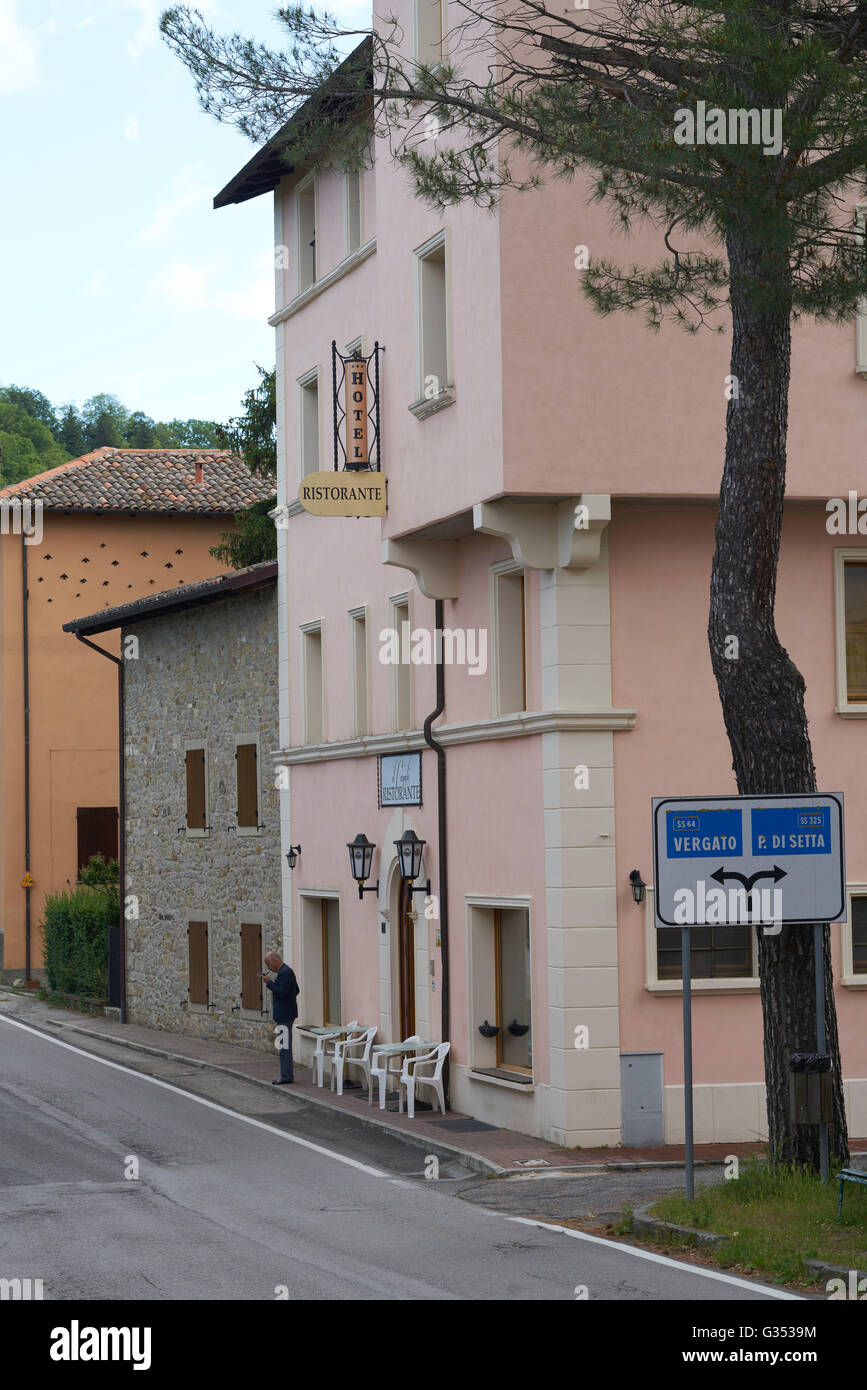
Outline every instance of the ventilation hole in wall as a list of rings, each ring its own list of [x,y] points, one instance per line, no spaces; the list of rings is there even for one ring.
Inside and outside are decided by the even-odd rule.
[[[89,557],[83,557],[80,563],[88,563],[90,562]]]
[[[112,562],[111,563],[112,567],[118,567],[120,563],[116,560]]]
[[[103,587],[108,587],[109,583],[109,581],[103,581],[102,584]]]
[[[172,562],[166,562],[164,566],[166,568],[173,568],[173,566]]]
[[[48,560],[52,559],[52,554],[48,553],[43,556],[43,559]]]
[[[37,581],[38,582],[40,583],[43,582],[43,578],[44,577],[40,576]]]
[[[149,553],[145,550],[145,551],[140,552],[141,557],[147,557]]]
[[[68,574],[64,573],[59,576],[61,580],[66,580],[69,578]]]
[[[175,554],[179,555],[183,554],[183,549],[176,549]]]

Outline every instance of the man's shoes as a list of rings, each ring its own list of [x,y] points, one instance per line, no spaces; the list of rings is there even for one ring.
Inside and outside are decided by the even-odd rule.
[[[294,1079],[285,1079],[280,1078],[280,1079],[273,1080],[271,1084],[276,1085],[290,1084],[294,1084]]]

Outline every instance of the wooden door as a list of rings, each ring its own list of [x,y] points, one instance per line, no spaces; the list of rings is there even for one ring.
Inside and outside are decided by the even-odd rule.
[[[405,882],[401,881],[398,910],[398,948],[400,1040],[415,1034],[414,923],[411,913],[412,907],[412,897]]]

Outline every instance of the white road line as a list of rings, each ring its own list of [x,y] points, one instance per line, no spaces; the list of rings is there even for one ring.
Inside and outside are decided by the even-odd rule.
[[[48,1035],[39,1030],[0,1013],[0,1021],[22,1029],[48,1043],[74,1052],[80,1056],[121,1072],[128,1076],[134,1076],[208,1108],[312,1151],[330,1158],[372,1176],[381,1177],[391,1176],[384,1171],[247,1116],[159,1079],[94,1054]]]
[[[615,1250],[699,1276],[712,1279],[745,1289],[757,1290],[777,1299],[786,1300],[804,1301],[800,1295],[708,1269],[656,1253],[590,1234],[579,1230],[541,1221],[519,1217],[506,1217],[510,1221],[561,1233],[573,1238],[608,1247]]]

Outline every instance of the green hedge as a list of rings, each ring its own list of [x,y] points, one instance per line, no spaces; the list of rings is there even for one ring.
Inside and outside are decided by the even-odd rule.
[[[40,927],[43,938],[43,963],[50,987],[64,993],[75,993],[101,999],[108,998],[108,929],[118,923],[118,899],[115,893],[97,888],[83,886],[46,897],[43,920]]]

